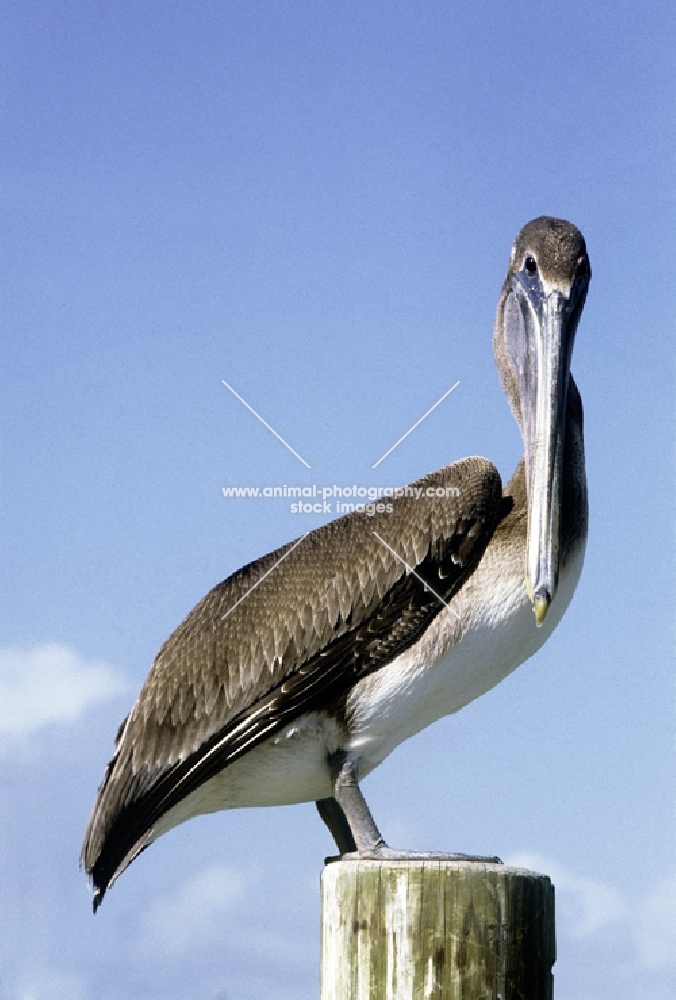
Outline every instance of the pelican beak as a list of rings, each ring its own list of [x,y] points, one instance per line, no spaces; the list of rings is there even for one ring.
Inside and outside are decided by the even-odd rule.
[[[531,257],[531,271],[525,266],[514,274],[504,313],[505,345],[512,362],[517,382],[524,442],[528,509],[528,522],[525,583],[538,626],[542,625],[557,589],[559,570],[563,456],[564,452],[567,396],[574,336],[586,292],[574,278],[570,285],[545,280],[533,266]]]
[[[551,290],[541,298],[539,316],[533,325],[537,371],[534,405],[534,438],[528,443],[529,471],[527,475],[529,508],[526,565],[527,586],[531,595],[537,625],[541,626],[558,587],[561,492],[567,394],[573,338],[567,335],[567,299],[560,290]]]

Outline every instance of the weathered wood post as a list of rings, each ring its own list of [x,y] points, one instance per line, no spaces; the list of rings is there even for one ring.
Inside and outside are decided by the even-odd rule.
[[[322,875],[321,958],[321,1000],[551,1000],[553,993],[552,967],[555,961],[554,888],[547,876],[498,864],[482,864],[438,859],[421,861],[340,861],[327,864]]]

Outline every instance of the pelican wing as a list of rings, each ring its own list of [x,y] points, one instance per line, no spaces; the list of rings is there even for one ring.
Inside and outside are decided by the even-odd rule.
[[[392,500],[392,512],[355,512],[330,523],[248,565],[215,587],[192,611],[159,651],[136,703],[118,733],[116,753],[109,764],[87,828],[81,859],[96,885],[95,907],[110,883],[152,839],[155,824],[171,808],[215,774],[304,713],[339,701],[359,678],[378,669],[416,641],[477,565],[502,513],[501,482],[496,469],[486,460],[470,457],[412,483],[409,494]]]

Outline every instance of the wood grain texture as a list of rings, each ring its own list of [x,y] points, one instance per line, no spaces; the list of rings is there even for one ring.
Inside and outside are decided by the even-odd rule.
[[[321,1000],[551,1000],[553,993],[552,967],[555,961],[554,890],[548,876],[500,865],[438,860],[421,861],[348,861],[329,864],[322,873]]]

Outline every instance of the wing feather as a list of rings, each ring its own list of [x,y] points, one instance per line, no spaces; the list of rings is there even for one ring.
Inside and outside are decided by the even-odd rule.
[[[501,514],[501,481],[496,469],[487,460],[470,457],[411,484],[421,492],[392,501],[392,514],[354,513],[318,528],[297,545],[292,542],[242,568],[207,594],[160,649],[136,703],[119,732],[115,755],[109,764],[88,825],[81,858],[88,872],[93,874],[99,902],[108,883],[145,847],[160,816],[211,776],[313,706],[342,697],[359,676],[377,669],[418,639],[442,605],[402,563],[415,568],[432,589],[449,600],[476,566]],[[457,496],[425,497],[427,487],[454,487]],[[376,531],[400,558],[375,536]]]

